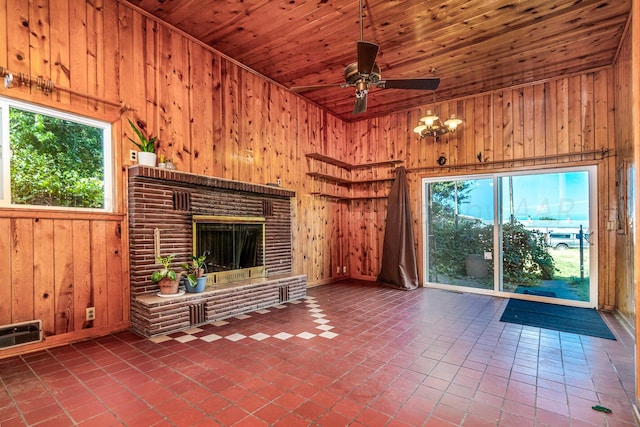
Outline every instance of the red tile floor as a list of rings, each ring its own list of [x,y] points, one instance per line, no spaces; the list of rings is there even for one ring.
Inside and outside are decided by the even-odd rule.
[[[309,299],[153,340],[126,332],[35,353],[0,360],[0,426],[153,426],[344,426],[635,426],[633,413],[634,373],[633,339],[610,314],[604,317],[619,340],[609,340],[499,322],[507,299],[429,289],[405,292],[355,280],[308,289]],[[611,415],[591,409],[597,403],[612,410]]]

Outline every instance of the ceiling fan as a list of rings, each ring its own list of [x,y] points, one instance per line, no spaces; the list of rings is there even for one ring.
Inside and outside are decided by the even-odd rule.
[[[363,1],[359,0],[360,12],[360,39],[357,43],[357,61],[348,65],[344,71],[344,83],[336,84],[314,85],[306,86],[292,87],[291,90],[295,92],[301,92],[320,89],[330,87],[355,87],[355,101],[353,114],[357,114],[364,113],[367,108],[367,97],[370,87],[376,87],[382,89],[393,89],[436,90],[440,82],[439,78],[390,79],[382,79],[379,66],[375,62],[379,49],[377,44],[369,42],[363,40]]]

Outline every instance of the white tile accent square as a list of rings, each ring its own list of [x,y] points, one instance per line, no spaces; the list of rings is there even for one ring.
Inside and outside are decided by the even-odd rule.
[[[270,337],[271,336],[263,333],[257,333],[252,335],[249,337],[257,341],[261,341],[265,339]]]
[[[305,305],[309,308],[319,308],[320,306],[319,304],[313,303],[308,303]]]
[[[303,301],[297,300],[293,300],[295,301],[288,301],[289,304],[299,304]]]
[[[312,321],[316,323],[323,324],[330,323],[330,321],[326,319],[315,319],[317,320]]]
[[[256,310],[255,313],[264,314],[270,313],[272,311],[265,309],[259,309],[261,310]]]
[[[216,321],[211,323],[211,325],[216,326],[223,326],[229,324],[229,322],[222,320],[218,321]]]
[[[286,308],[286,305],[276,305],[271,307],[274,307],[272,308],[282,309]]]
[[[222,339],[222,337],[216,334],[212,334],[201,337],[200,339],[206,342],[212,342],[217,340]]]
[[[242,314],[234,317],[239,320],[242,320],[247,319],[252,317],[250,315]]]
[[[151,337],[149,340],[155,343],[160,343],[172,340],[172,338],[168,336],[164,335],[161,336]]]
[[[235,342],[239,341],[245,338],[246,338],[246,336],[238,333],[235,333],[233,334],[226,337],[224,337],[228,340]]]
[[[296,336],[300,338],[307,339],[307,340],[312,338],[316,336],[317,335],[307,332],[303,332],[296,335]]]
[[[285,332],[281,332],[272,336],[275,338],[277,338],[281,340],[286,340],[294,336],[290,334]]]
[[[318,335],[325,338],[331,339],[337,336],[338,336],[338,334],[328,331],[326,331]]]
[[[189,334],[193,334],[204,331],[203,330],[203,329],[196,327],[194,327],[183,331],[184,333]]]
[[[319,318],[323,318],[327,316],[324,314],[319,313],[315,313],[310,316],[312,317]]]
[[[186,334],[188,335],[184,335],[174,339],[179,342],[184,343],[195,340],[199,339],[198,338],[192,335]]]
[[[320,330],[327,331],[328,331],[334,328],[334,326],[331,326],[327,324],[323,324],[323,325],[316,326],[315,328]]]
[[[314,309],[310,309],[309,312],[315,313],[319,313],[323,311],[322,309],[316,308],[312,308]]]

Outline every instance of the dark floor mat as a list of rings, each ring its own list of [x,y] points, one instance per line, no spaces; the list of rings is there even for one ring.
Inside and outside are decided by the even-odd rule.
[[[616,338],[605,323],[600,315],[595,309],[571,307],[546,303],[514,299],[510,299],[504,311],[500,321],[566,332],[615,340]]]

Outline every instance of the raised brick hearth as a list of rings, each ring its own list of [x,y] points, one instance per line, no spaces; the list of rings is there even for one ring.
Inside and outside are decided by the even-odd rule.
[[[133,330],[146,336],[152,336],[274,305],[289,300],[303,298],[306,294],[306,276],[292,274],[291,198],[295,197],[295,192],[278,187],[234,181],[138,165],[129,168],[128,197],[131,285],[131,321]],[[210,287],[204,293],[170,297],[157,297],[158,286],[150,280],[151,273],[160,267],[155,261],[154,230],[158,230],[161,256],[176,254],[175,265],[188,261],[193,249],[192,232],[192,215],[247,217],[265,217],[265,267],[269,277]]]

